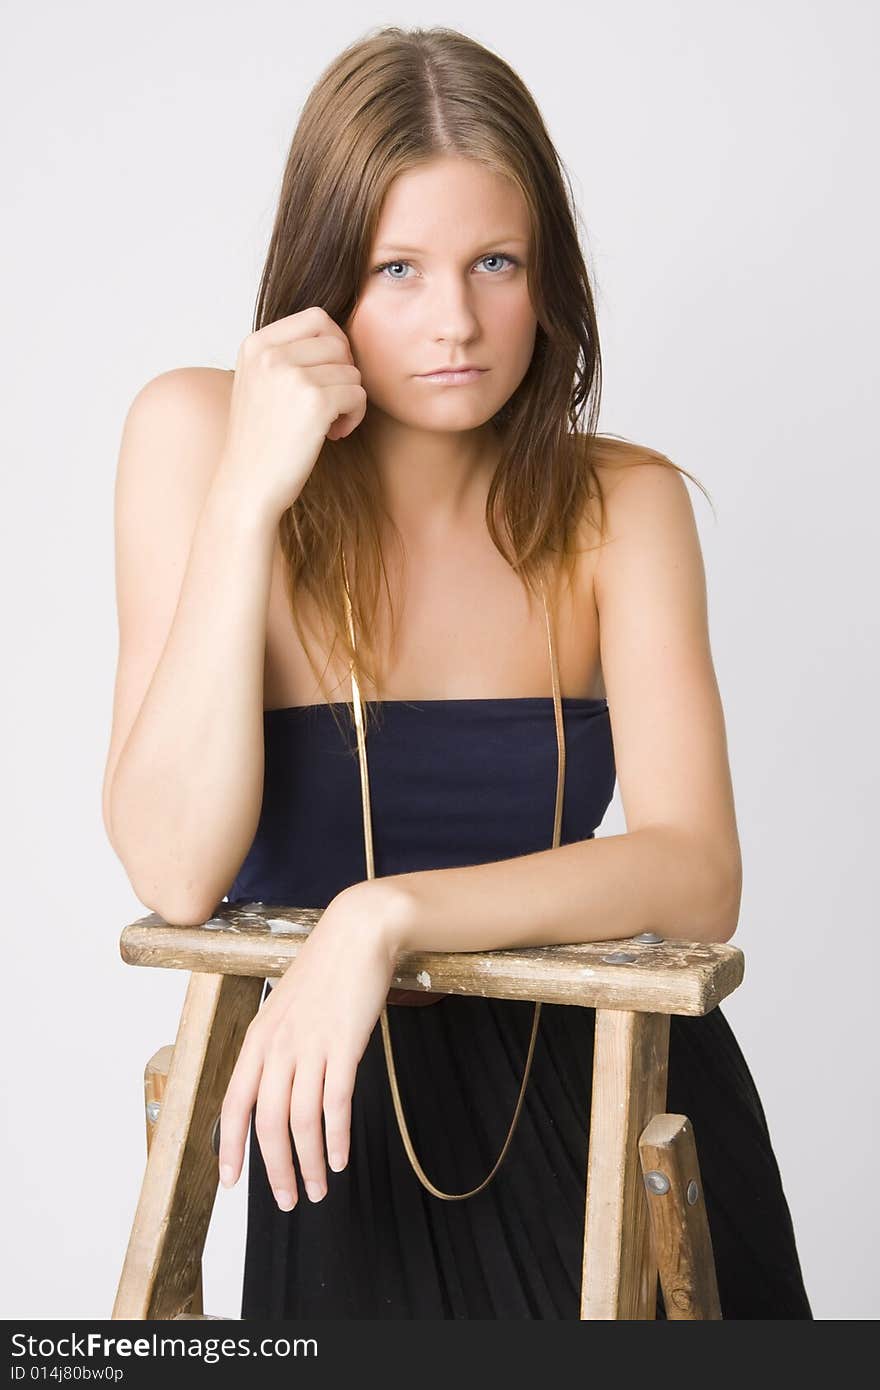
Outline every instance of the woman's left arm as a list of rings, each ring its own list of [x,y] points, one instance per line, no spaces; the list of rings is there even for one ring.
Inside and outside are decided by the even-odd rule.
[[[391,875],[382,879],[385,908],[382,920],[395,950],[471,951],[625,938],[650,929],[670,938],[726,943],[736,931],[741,895],[742,869],[723,711],[710,650],[704,565],[689,491],[681,473],[660,464],[641,463],[602,471],[608,541],[599,553],[594,586],[599,622],[601,661],[608,700],[616,768],[628,832],[572,843],[531,854],[473,866]],[[367,882],[345,891],[355,898],[373,885]]]

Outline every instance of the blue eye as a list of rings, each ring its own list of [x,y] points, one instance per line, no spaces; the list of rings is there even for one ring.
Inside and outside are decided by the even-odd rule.
[[[503,260],[509,262],[513,266],[519,265],[518,259],[505,253],[487,253],[477,264],[490,260]],[[376,266],[373,273],[384,276],[384,272],[392,267],[399,266],[410,266],[410,262],[403,260],[391,260]],[[393,276],[386,276],[391,280],[402,281],[407,277]]]
[[[376,266],[374,273],[381,274],[386,270],[394,266],[399,266],[408,264],[407,262],[401,261],[389,261]],[[388,277],[394,279],[401,277],[395,277]]]

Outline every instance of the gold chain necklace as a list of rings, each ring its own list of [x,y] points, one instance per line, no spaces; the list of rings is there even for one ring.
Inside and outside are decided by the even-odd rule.
[[[448,1194],[434,1186],[425,1173],[414,1151],[403,1112],[392,1051],[387,1006],[383,1006],[380,1020],[388,1075],[397,1122],[408,1158],[422,1185],[435,1196],[444,1200],[462,1200],[477,1194],[489,1184],[505,1157],[518,1121],[530,1072],[540,1018],[541,1002],[535,1001],[533,1022],[525,1068],[517,1102],[506,1140],[492,1169],[480,1185],[464,1193]],[[552,847],[557,848],[560,842],[565,773],[565,743],[558,670],[552,623],[543,578],[541,586],[548,639],[558,752],[558,769]],[[364,714],[359,686],[352,664],[350,671],[358,745],[367,875],[369,879],[375,878],[368,770],[366,755]],[[355,631],[344,553],[342,559],[344,591],[349,631],[353,650],[357,651]]]

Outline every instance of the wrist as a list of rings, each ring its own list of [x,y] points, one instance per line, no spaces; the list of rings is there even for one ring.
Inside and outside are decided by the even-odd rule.
[[[412,918],[412,898],[399,879],[389,876],[380,878],[360,881],[347,888],[338,896],[346,910],[362,928],[365,924],[380,938],[392,963],[396,962],[400,954],[410,949],[408,935]]]
[[[206,501],[206,507],[226,523],[231,526],[261,533],[276,533],[281,514],[257,495],[251,483],[246,486],[240,474],[222,458],[215,472]]]

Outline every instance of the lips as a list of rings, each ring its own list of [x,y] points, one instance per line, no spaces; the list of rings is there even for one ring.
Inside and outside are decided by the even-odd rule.
[[[464,364],[456,366],[439,366],[419,375],[425,376],[446,374],[447,375],[467,372],[472,371],[482,371],[486,369],[480,367],[475,364]]]

